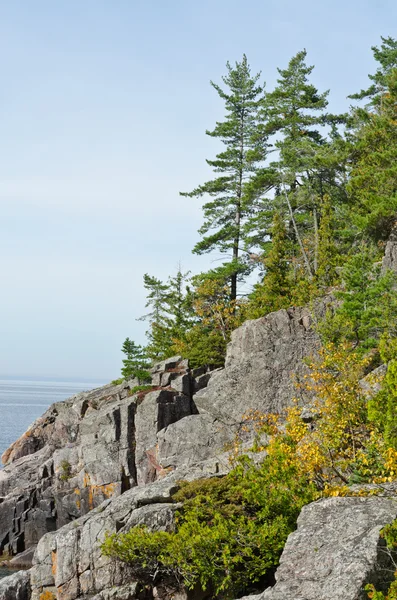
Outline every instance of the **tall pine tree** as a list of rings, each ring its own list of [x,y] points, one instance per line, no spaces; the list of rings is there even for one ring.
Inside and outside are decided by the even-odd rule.
[[[313,279],[316,268],[316,258],[318,249],[319,206],[322,194],[326,192],[327,186],[336,184],[335,165],[331,159],[332,155],[327,149],[328,143],[324,136],[324,126],[328,125],[335,129],[336,124],[343,121],[345,117],[332,115],[326,112],[328,91],[320,93],[309,79],[314,67],[306,65],[306,50],[297,53],[290,61],[286,69],[278,69],[280,75],[274,90],[267,95],[264,111],[265,129],[269,136],[273,137],[278,156],[271,166],[276,173],[275,182],[280,199],[284,201],[284,208],[289,220],[290,237],[295,240],[296,252],[308,279]],[[265,221],[264,234],[268,225]]]
[[[204,223],[198,232],[203,236],[193,249],[194,253],[200,254],[217,250],[230,256],[221,269],[217,269],[218,274],[230,282],[230,295],[232,302],[237,296],[237,285],[239,274],[247,270],[248,266],[244,256],[245,245],[244,222],[251,212],[251,194],[248,193],[249,181],[260,167],[265,158],[267,146],[265,138],[260,132],[260,109],[263,103],[264,87],[258,83],[260,74],[252,76],[245,54],[241,62],[236,62],[234,67],[227,63],[227,75],[222,78],[226,89],[212,82],[211,84],[225,104],[227,118],[222,122],[217,122],[213,131],[206,131],[207,135],[220,139],[226,148],[217,155],[215,159],[206,161],[217,175],[214,179],[199,186],[191,192],[181,194],[190,197],[212,197],[203,205]]]

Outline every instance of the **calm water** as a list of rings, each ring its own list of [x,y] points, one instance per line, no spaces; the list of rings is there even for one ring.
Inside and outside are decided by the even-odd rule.
[[[10,444],[23,434],[31,423],[45,412],[52,403],[63,400],[78,392],[92,389],[106,383],[98,381],[91,382],[87,381],[66,381],[51,379],[44,380],[21,378],[6,378],[0,377],[0,455],[8,448]]]

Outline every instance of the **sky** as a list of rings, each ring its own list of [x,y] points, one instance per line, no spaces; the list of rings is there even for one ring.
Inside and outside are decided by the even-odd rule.
[[[120,347],[127,336],[143,344],[146,324],[136,319],[145,313],[145,291],[141,282],[146,272],[163,280],[175,273],[179,265],[195,274],[217,264],[218,255],[192,256],[202,218],[200,201],[178,196],[212,177],[205,160],[219,151],[215,141],[204,133],[225,116],[222,103],[209,81],[221,82],[227,61],[236,62],[246,53],[253,72],[261,71],[268,90],[275,85],[278,67],[284,68],[295,53],[306,47],[309,64],[314,64],[313,81],[321,91],[330,89],[330,109],[335,112],[348,109],[347,95],[367,86],[367,74],[375,70],[371,47],[380,42],[380,36],[396,35],[397,3],[393,0],[332,0],[83,0],[17,0],[0,2],[0,375],[17,375],[91,378],[106,381],[119,376],[122,357]]]

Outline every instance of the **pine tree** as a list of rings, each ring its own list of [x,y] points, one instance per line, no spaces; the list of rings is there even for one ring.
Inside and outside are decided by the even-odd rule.
[[[278,152],[278,159],[271,164],[266,173],[259,173],[267,192],[271,184],[275,188],[277,203],[283,201],[285,214],[289,221],[289,234],[296,247],[295,253],[298,259],[300,270],[304,271],[307,279],[312,280],[315,274],[318,248],[319,207],[323,194],[339,189],[340,185],[338,170],[340,163],[331,147],[334,139],[338,137],[336,126],[345,120],[345,115],[334,116],[326,112],[328,92],[320,93],[309,80],[314,67],[306,65],[306,50],[298,52],[290,61],[286,69],[278,69],[280,75],[275,89],[266,96],[263,118],[266,133]],[[261,204],[257,203],[256,212],[250,223],[262,233],[258,237],[265,239],[269,232],[269,217],[273,212],[269,208],[269,201],[266,193]],[[331,140],[327,141],[321,133],[324,124],[331,126]]]
[[[278,309],[288,307],[291,302],[291,295],[290,282],[288,276],[289,271],[290,257],[288,249],[289,243],[285,223],[282,214],[277,210],[274,214],[272,233],[272,237],[270,250],[266,258],[264,259],[265,275],[263,282],[256,285],[253,292],[250,297],[249,310],[249,318],[258,318]]]
[[[166,284],[155,277],[144,274],[144,286],[148,293],[146,307],[150,307],[151,311],[139,319],[149,321],[150,328],[147,333],[148,343],[146,350],[148,356],[153,360],[161,360],[168,358],[176,353],[174,348],[175,342],[184,336],[194,320],[193,313],[191,292],[186,284],[190,273],[183,273],[180,266],[175,277],[169,277]]]
[[[251,210],[251,191],[248,193],[250,179],[258,170],[266,155],[266,140],[260,133],[260,119],[259,114],[264,95],[264,87],[258,83],[260,74],[252,76],[245,54],[241,62],[236,62],[234,68],[227,62],[227,75],[222,78],[226,90],[211,81],[211,84],[225,104],[227,120],[217,123],[213,131],[206,131],[207,135],[221,140],[225,147],[224,151],[220,152],[214,160],[206,160],[217,174],[216,178],[201,185],[189,193],[182,193],[183,196],[194,197],[210,196],[212,199],[203,205],[204,223],[198,232],[204,237],[194,247],[193,252],[199,254],[210,252],[216,249],[230,256],[230,260],[223,265],[223,269],[218,269],[217,273],[230,281],[230,296],[232,301],[237,298],[237,285],[239,274],[248,270],[247,262],[241,256],[241,249],[246,250],[245,245],[244,223]]]
[[[290,61],[286,69],[278,69],[280,77],[274,90],[267,94],[265,107],[267,123],[266,127],[268,134],[281,134],[281,138],[275,144],[279,151],[279,158],[277,165],[283,172],[285,179],[284,183],[294,190],[300,182],[300,178],[312,164],[313,155],[318,145],[324,141],[318,128],[331,121],[331,116],[324,112],[328,104],[327,98],[328,91],[320,94],[317,89],[308,79],[312,72],[314,67],[305,65],[306,50],[298,52]]]
[[[350,95],[349,98],[358,100],[369,99],[369,106],[376,107],[381,111],[382,109],[383,99],[388,87],[388,80],[392,70],[397,68],[397,41],[390,36],[386,38],[381,36],[382,43],[380,47],[374,46],[371,47],[375,60],[380,64],[374,75],[369,74],[368,77],[373,82],[367,90],[362,90],[358,93]]]
[[[153,361],[161,360],[170,356],[170,349],[172,345],[171,335],[170,331],[171,327],[170,320],[168,313],[168,302],[170,291],[169,286],[156,277],[144,274],[144,286],[147,291],[147,301],[145,306],[152,310],[138,319],[148,321],[150,328],[146,333],[148,341],[147,348],[147,354]]]
[[[127,337],[122,346],[122,352],[126,355],[126,359],[123,360],[123,367],[121,371],[123,379],[127,379],[134,378],[138,379],[138,385],[151,381],[151,376],[148,370],[149,366],[146,353],[143,347],[135,344],[136,343]]]
[[[243,319],[242,302],[230,300],[230,289],[218,278],[205,273],[193,277],[194,288],[191,293],[192,305],[195,317],[190,327],[175,342],[174,349],[176,353],[181,354],[188,359],[192,367],[202,366],[206,365],[212,368],[223,366],[226,350],[232,331],[241,324]]]
[[[357,125],[351,153],[351,159],[353,163],[348,189],[350,193],[352,208],[352,214],[359,229],[376,241],[387,239],[395,225],[397,217],[397,69],[393,69],[387,79],[387,90],[382,97],[382,111],[366,114],[359,112],[360,121]]]
[[[317,264],[316,269],[316,280],[320,287],[328,287],[334,285],[337,280],[337,274],[336,269],[337,265],[338,253],[335,241],[331,200],[330,196],[326,194],[323,199],[321,206],[321,218],[318,235],[319,239],[318,248],[318,256],[316,259]]]
[[[172,322],[171,327],[171,335],[172,339],[180,339],[192,325],[194,321],[193,300],[193,294],[188,284],[190,280],[190,272],[183,272],[181,266],[179,266],[176,275],[168,278],[168,284],[169,292],[167,300],[169,316]]]
[[[343,300],[343,304],[336,311],[336,326],[339,330],[341,321],[348,332],[343,335],[363,350],[377,347],[382,334],[397,334],[397,299],[393,287],[395,283],[395,276],[392,272],[382,273],[380,265],[378,261],[379,255],[373,247],[363,244],[357,253],[346,259],[342,273],[343,291],[336,292],[337,298]]]

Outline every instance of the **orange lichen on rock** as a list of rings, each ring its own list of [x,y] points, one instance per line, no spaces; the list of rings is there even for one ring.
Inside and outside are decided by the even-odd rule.
[[[54,593],[48,590],[43,592],[40,595],[39,600],[56,600]]]
[[[52,566],[51,570],[53,575],[55,576],[56,575],[57,567],[57,553],[56,551],[52,551],[51,556]]]
[[[91,511],[94,507],[94,501],[95,497],[101,494],[107,498],[114,496],[116,489],[116,483],[109,483],[111,484],[97,485],[93,485],[89,486],[88,499],[88,504]]]

